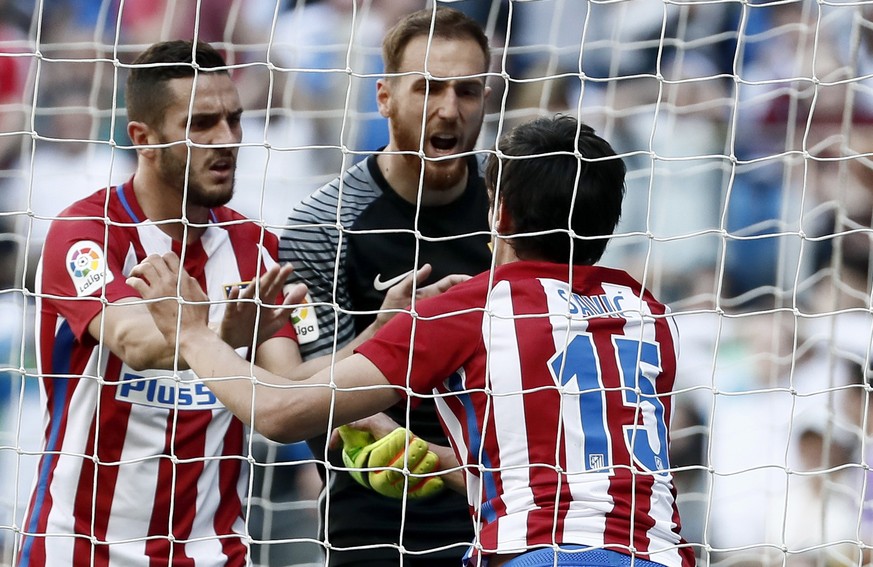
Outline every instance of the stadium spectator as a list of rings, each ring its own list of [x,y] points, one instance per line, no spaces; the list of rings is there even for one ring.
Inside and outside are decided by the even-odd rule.
[[[253,192],[234,203],[243,213],[260,218],[274,228],[283,225],[291,207],[333,178],[340,171],[388,143],[387,121],[379,114],[374,94],[382,65],[379,48],[386,29],[401,17],[424,6],[423,0],[365,2],[361,0],[324,0],[304,3],[277,15],[268,56],[271,67],[251,66],[240,70],[245,76],[247,105],[260,111],[248,113],[244,142],[252,146],[242,148],[240,154],[241,181],[248,178],[264,187],[262,192]]]
[[[0,0],[0,213],[11,211],[15,205],[9,186],[15,180],[23,146],[27,143],[26,131],[27,113],[25,105],[29,73],[33,60],[29,57],[20,56],[25,50],[23,46],[27,38],[28,16],[10,0]],[[6,289],[17,285],[18,276],[17,262],[21,246],[13,234],[15,220],[12,216],[0,215],[0,289]],[[4,404],[3,387],[0,383],[0,405]]]
[[[452,288],[441,296],[414,302],[413,313],[397,315],[352,355],[313,376],[301,371],[297,387],[275,389],[284,380],[252,365],[228,348],[206,323],[207,299],[173,254],[153,255],[133,270],[129,282],[147,299],[171,298],[148,303],[158,326],[231,410],[266,435],[288,441],[318,433],[331,423],[348,423],[403,402],[414,405],[431,396],[438,397],[440,416],[462,466],[477,536],[466,559],[467,565],[512,566],[590,565],[692,566],[694,553],[681,539],[668,455],[671,393],[678,347],[676,331],[667,310],[624,271],[596,266],[620,217],[626,167],[607,142],[569,116],[539,119],[515,128],[498,146],[504,157],[491,156],[486,172],[496,267]],[[185,299],[180,316],[177,289]]]
[[[865,565],[873,564],[873,495],[869,488],[873,482],[873,434],[873,422],[870,418],[873,407],[873,396],[871,396],[871,377],[873,377],[873,369],[869,363],[859,373],[855,388],[850,393],[851,397],[846,414],[857,426],[856,434],[860,442],[855,444],[855,450],[862,467],[858,473],[862,478],[859,484],[864,488],[860,500],[860,521],[858,527],[859,538],[864,545],[861,551],[862,557],[860,564]]]
[[[276,7],[275,0],[253,0],[246,2],[246,8],[242,10],[235,0],[211,0],[206,6],[195,0],[125,0],[118,15],[125,37],[125,42],[134,45],[172,38],[194,39],[215,44],[219,44],[226,53],[225,58],[232,63],[239,63],[235,60],[236,50],[244,50],[257,41],[262,41],[267,38],[260,36],[264,32],[263,15],[267,11],[271,16]]]
[[[856,193],[845,191],[844,158],[866,152],[865,147],[855,151],[855,134],[863,134],[873,120],[873,100],[868,70],[873,62],[869,32],[868,10],[841,4],[822,6],[807,0],[782,4],[763,4],[750,11],[745,48],[739,53],[735,131],[735,152],[739,161],[729,198],[724,205],[726,228],[732,236],[725,244],[725,274],[731,296],[747,295],[746,304],[772,305],[774,292],[787,291],[796,284],[815,280],[813,257],[823,245],[811,246],[791,234],[840,233],[830,215],[834,206],[845,206],[847,216],[864,215],[870,204],[856,206]],[[780,51],[791,56],[776,56]],[[814,82],[802,77],[816,77]]]
[[[490,267],[487,216],[488,203],[481,171],[483,159],[470,154],[479,138],[489,92],[484,75],[491,63],[488,39],[477,22],[452,8],[440,7],[418,11],[399,21],[383,39],[383,55],[386,78],[379,80],[376,95],[379,111],[389,122],[389,144],[304,200],[292,211],[280,243],[280,260],[294,265],[294,278],[307,284],[316,313],[297,326],[303,358],[327,354],[348,342],[371,322],[389,284],[424,263],[433,265],[432,281],[453,273],[473,275]],[[470,541],[472,534],[466,500],[456,493],[407,503],[389,499],[360,485],[347,472],[331,468],[326,485],[329,498],[322,499],[324,540],[329,542],[329,565],[397,565],[403,549],[403,565],[456,565],[464,551],[458,543]],[[408,413],[402,404],[388,412],[391,418],[447,453],[447,441],[438,423],[432,399]],[[324,460],[326,439],[323,435],[309,443],[316,458]],[[327,454],[334,467],[344,467],[339,449]],[[367,549],[342,550],[362,545]],[[360,515],[369,519],[362,525]]]
[[[815,555],[816,546],[829,541],[831,546],[819,548],[823,556],[834,553],[844,522],[825,519],[824,510],[844,507],[846,494],[861,494],[858,480],[844,455],[839,463],[811,463],[802,459],[803,432],[811,427],[827,432],[826,442],[830,457],[836,457],[845,443],[840,423],[850,419],[841,402],[855,377],[850,361],[863,361],[869,352],[871,320],[868,310],[832,311],[833,302],[828,309],[804,307],[804,317],[771,310],[748,313],[726,319],[702,305],[688,306],[684,312],[674,305],[673,312],[682,341],[682,352],[675,382],[673,433],[681,426],[679,407],[690,402],[704,419],[708,448],[698,486],[678,485],[683,525],[693,529],[685,537],[713,547],[699,558],[717,565],[726,562],[772,566],[800,564]],[[829,297],[825,280],[815,295]],[[757,507],[768,512],[748,516],[751,507]],[[824,495],[829,502],[819,504],[812,495]],[[815,545],[810,542],[817,529],[820,539]],[[857,524],[859,512],[856,506],[852,521]],[[689,477],[683,470],[677,477]]]
[[[24,131],[26,114],[20,106],[24,103],[27,84],[27,77],[32,60],[28,57],[17,56],[24,52],[22,44],[27,40],[26,27],[28,23],[26,16],[9,0],[0,0],[0,78],[0,134],[4,134],[0,139],[0,170],[5,170],[17,161],[23,138],[11,134],[17,131]]]
[[[211,318],[228,340],[245,354],[253,343],[254,308],[223,303],[240,295],[239,282],[249,282],[273,263],[278,240],[223,205],[232,197],[241,108],[236,88],[225,70],[209,71],[225,64],[221,55],[205,43],[196,46],[196,60],[200,70],[195,80],[190,41],[156,43],[139,56],[127,82],[128,134],[137,148],[136,173],[124,184],[103,189],[71,205],[50,225],[37,284],[39,294],[39,367],[46,428],[38,474],[24,525],[18,563],[23,567],[42,565],[132,565],[147,562],[170,564],[189,559],[205,565],[244,565],[248,559],[242,515],[248,465],[240,457],[244,447],[244,428],[187,369],[167,374],[180,365],[125,278],[132,266],[151,252],[179,251],[215,305]],[[254,355],[258,363],[282,373],[299,361],[293,330],[288,323],[272,337],[261,335]]]
[[[852,465],[852,450],[858,439],[845,430],[828,423],[826,415],[802,415],[797,418],[794,443],[798,462],[790,462],[791,470],[801,473],[787,477],[784,505],[766,506],[770,516],[768,542],[777,542],[785,546],[789,553],[786,558],[777,558],[776,564],[783,564],[790,567],[811,567],[817,565],[862,565],[860,549],[853,542],[858,535],[860,508],[860,496],[863,492],[862,477]],[[826,414],[820,407],[817,413]]]
[[[510,40],[509,64],[512,77],[530,79],[512,85],[509,95],[512,108],[535,113],[541,108],[581,112],[606,125],[628,113],[649,113],[651,108],[635,109],[634,104],[652,104],[658,95],[658,82],[655,77],[664,63],[673,59],[705,60],[719,72],[728,73],[732,70],[734,40],[727,31],[735,32],[740,10],[729,3],[672,5],[655,4],[644,0],[631,0],[619,3],[591,4],[553,0],[513,4]],[[629,88],[613,88],[616,79]],[[687,69],[679,68],[676,74],[687,74]],[[619,126],[616,135],[625,135]]]
[[[116,185],[129,177],[134,166],[130,153],[110,146],[97,115],[88,83],[69,83],[65,89],[56,91],[44,97],[41,112],[45,117],[38,120],[37,132],[40,136],[33,141],[22,162],[23,178],[11,184],[12,210],[31,211],[32,215],[16,215],[16,232],[21,238],[19,249],[22,253],[27,242],[27,270],[25,284],[28,290],[33,290],[36,267],[51,220],[70,204],[91,194],[96,187]]]
[[[719,229],[720,209],[727,183],[722,160],[710,157],[724,152],[725,126],[730,116],[732,82],[723,78],[731,73],[742,7],[733,3],[688,3],[680,5],[633,0],[614,3],[594,3],[542,0],[513,3],[506,68],[514,80],[508,83],[506,124],[540,114],[544,108],[554,112],[569,112],[602,131],[625,158],[629,171],[625,204],[615,243],[607,250],[607,262],[624,267],[658,291],[662,300],[668,301],[714,269],[718,247],[714,233]]]

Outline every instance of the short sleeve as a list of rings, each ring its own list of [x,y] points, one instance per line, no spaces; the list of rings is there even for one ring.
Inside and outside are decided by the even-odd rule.
[[[42,253],[40,278],[44,307],[55,311],[65,318],[78,338],[82,338],[90,322],[103,308],[104,302],[112,303],[128,297],[138,297],[137,292],[125,283],[126,278],[123,271],[125,259],[130,249],[130,241],[120,237],[118,232],[107,232],[105,222],[97,219],[80,220],[61,217],[52,222]]]
[[[468,289],[458,289],[466,284],[462,284],[441,296],[417,302],[415,314],[408,311],[398,314],[371,339],[355,350],[370,360],[392,384],[405,388],[406,395],[413,393],[427,395],[469,362],[477,351],[482,348],[482,326],[484,301],[476,301],[477,294]],[[413,350],[410,361],[410,344]]]
[[[306,360],[319,356],[327,355],[354,339],[354,321],[348,310],[350,304],[344,271],[340,268],[334,283],[334,276],[337,262],[344,263],[337,230],[334,228],[336,212],[331,216],[327,209],[317,209],[307,202],[292,211],[288,221],[289,226],[282,233],[279,249],[279,260],[295,267],[290,282],[302,282],[308,286],[308,305],[298,311],[298,330],[301,353]],[[338,336],[334,336],[335,329],[338,329]],[[323,188],[318,195],[326,193]]]

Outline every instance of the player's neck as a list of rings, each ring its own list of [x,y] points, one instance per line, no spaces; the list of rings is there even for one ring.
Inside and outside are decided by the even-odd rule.
[[[185,215],[185,222],[181,222],[182,214],[181,192],[171,187],[167,187],[161,180],[147,170],[140,168],[136,171],[133,180],[133,187],[137,201],[146,217],[151,221],[158,222],[157,227],[175,240],[189,244],[199,239],[206,227],[190,225],[205,225],[209,218],[209,209],[202,207],[196,207],[188,206]],[[173,220],[179,222],[159,222]]]
[[[439,190],[429,190],[425,187],[420,192],[421,177],[418,168],[410,167],[407,161],[411,159],[419,160],[418,156],[412,156],[400,154],[382,153],[377,156],[377,163],[384,178],[394,191],[402,198],[412,204],[419,203],[423,206],[438,206],[452,203],[464,193],[467,183],[467,175],[464,175],[460,182],[452,187]],[[390,145],[385,151],[391,152]]]
[[[495,266],[499,266],[520,260],[511,244],[505,239],[498,237],[494,239],[493,253]]]

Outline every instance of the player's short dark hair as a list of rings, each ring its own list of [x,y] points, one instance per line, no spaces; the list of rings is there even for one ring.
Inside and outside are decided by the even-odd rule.
[[[428,36],[433,26],[433,37],[458,40],[471,39],[477,43],[482,51],[484,64],[483,72],[488,70],[491,58],[489,40],[479,23],[461,11],[443,6],[439,6],[435,9],[424,9],[411,13],[400,20],[388,31],[383,40],[382,47],[383,60],[386,74],[395,73],[399,71],[405,50],[410,41],[420,36]]]
[[[128,119],[156,126],[161,124],[167,107],[173,102],[168,97],[167,82],[173,79],[191,77],[195,76],[195,66],[201,70],[220,68],[217,72],[228,73],[224,58],[217,50],[207,43],[181,40],[172,40],[153,44],[136,58],[127,78],[125,96]]]
[[[511,220],[514,234],[544,233],[513,238],[510,242],[519,258],[525,259],[591,265],[600,259],[620,217],[625,188],[626,167],[608,142],[597,135],[591,127],[566,114],[536,119],[517,126],[499,141],[497,148],[508,157],[501,158],[492,153],[487,163],[485,179],[490,195],[502,203]],[[569,230],[578,237],[571,239]]]

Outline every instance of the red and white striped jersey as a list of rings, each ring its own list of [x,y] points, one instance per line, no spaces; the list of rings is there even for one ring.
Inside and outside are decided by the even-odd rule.
[[[607,268],[520,261],[498,267],[493,274],[485,273],[453,288],[442,296],[414,304],[415,318],[401,313],[358,351],[372,361],[392,383],[404,387],[409,397],[435,396],[441,419],[458,458],[465,467],[468,497],[479,531],[474,547],[484,554],[518,552],[538,545],[573,544],[613,549],[674,567],[693,566],[692,549],[683,545],[667,448],[677,350],[676,329],[667,309],[624,272]]]
[[[89,322],[101,313],[102,305],[138,295],[124,282],[131,269],[149,254],[173,251],[183,256],[185,269],[200,282],[212,301],[209,320],[221,320],[229,287],[251,281],[274,262],[278,238],[224,206],[211,211],[210,225],[199,240],[185,248],[147,220],[129,183],[100,191],[70,206],[52,224],[42,256],[38,294],[37,353],[44,408],[44,450],[25,520],[19,562],[22,567],[53,565],[193,566],[246,565],[247,557],[242,509],[249,471],[244,458],[244,427],[191,371],[134,370],[92,338],[87,330]],[[279,334],[295,339],[290,323]]]

